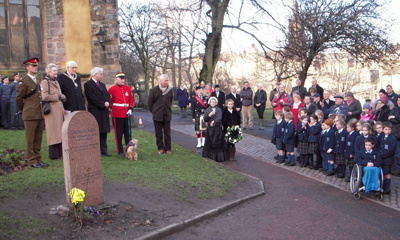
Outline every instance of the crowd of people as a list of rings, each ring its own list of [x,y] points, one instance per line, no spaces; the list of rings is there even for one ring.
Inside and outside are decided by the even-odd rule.
[[[365,99],[364,104],[354,97],[353,92],[340,93],[331,98],[331,92],[319,86],[316,79],[312,79],[312,85],[308,90],[302,86],[302,82],[298,79],[295,86],[290,93],[286,92],[286,88],[283,84],[277,83],[275,88],[271,91],[269,99],[273,108],[275,123],[272,140],[277,150],[276,163],[283,163],[288,166],[296,166],[296,151],[300,167],[308,167],[321,171],[328,176],[334,176],[350,181],[350,174],[355,163],[368,167],[382,167],[384,176],[384,194],[390,194],[392,166],[397,158],[397,166],[395,174],[400,174],[400,154],[398,150],[400,143],[400,98],[393,90],[391,84],[378,92],[378,100]],[[197,148],[203,148],[203,156],[219,161],[234,160],[235,145],[227,142],[224,136],[230,126],[242,126],[242,129],[253,130],[253,110],[255,107],[259,118],[259,130],[264,129],[263,117],[267,99],[267,95],[262,84],[258,84],[255,95],[246,81],[240,92],[236,93],[236,87],[232,86],[229,95],[222,92],[217,84],[213,91],[202,82],[200,86],[196,86],[190,101],[193,121],[195,125]],[[179,99],[178,106],[186,108],[189,104],[189,95],[182,85],[178,91],[184,92]],[[204,94],[205,89],[212,92],[210,97]],[[375,168],[366,168],[366,172]],[[183,112],[180,117],[185,117]]]
[[[67,70],[59,75],[58,65],[50,63],[45,68],[46,74],[40,83],[36,77],[39,63],[39,58],[32,58],[23,62],[28,73],[23,78],[19,79],[19,73],[14,73],[14,82],[8,86],[8,77],[4,77],[0,87],[1,111],[2,124],[4,129],[25,129],[26,158],[31,167],[36,168],[47,167],[48,164],[42,161],[41,149],[43,129],[46,128],[46,135],[49,152],[49,158],[55,160],[62,160],[62,125],[66,116],[70,113],[76,111],[86,111],[85,98],[87,103],[87,111],[91,113],[97,121],[99,129],[100,146],[101,156],[111,156],[107,150],[107,133],[110,132],[109,109],[111,110],[118,153],[124,156],[124,150],[122,146],[122,136],[124,136],[126,147],[131,138],[129,118],[133,111],[134,101],[130,87],[125,85],[125,75],[121,71],[115,75],[115,85],[107,90],[105,84],[101,82],[103,75],[103,69],[95,66],[91,71],[91,79],[85,83],[83,92],[80,78],[77,73],[78,64],[72,60],[67,63]]]
[[[299,156],[300,167],[309,167],[323,172],[328,176],[335,175],[349,182],[349,174],[345,174],[347,167],[351,171],[355,163],[368,167],[381,166],[385,177],[384,184],[384,194],[390,194],[392,167],[397,157],[397,175],[400,170],[399,154],[400,138],[400,97],[396,95],[390,85],[379,91],[379,100],[366,99],[363,105],[354,96],[352,92],[340,93],[331,98],[331,92],[319,86],[314,78],[307,92],[299,79],[289,94],[283,84],[277,83],[275,88],[271,91],[269,99],[273,108],[275,123],[272,138],[277,150],[277,163],[283,163],[288,166],[296,166],[295,156],[296,150]],[[117,73],[114,86],[107,90],[102,80],[103,68],[94,67],[91,72],[91,79],[85,83],[83,91],[77,71],[77,63],[73,61],[67,62],[67,70],[60,75],[56,64],[47,64],[46,75],[40,83],[36,80],[38,57],[24,61],[28,73],[21,80],[18,73],[14,74],[13,84],[9,84],[9,77],[4,77],[0,86],[1,112],[3,129],[23,129],[22,120],[26,131],[26,158],[32,167],[48,167],[43,161],[40,153],[43,129],[45,125],[50,159],[62,159],[62,138],[61,129],[65,116],[74,111],[86,110],[85,98],[87,102],[87,109],[95,118],[99,127],[101,156],[111,156],[107,150],[107,134],[110,130],[109,117],[109,108],[111,110],[118,153],[124,155],[122,140],[123,135],[126,147],[131,139],[129,118],[133,111],[134,101],[131,90],[125,83],[125,75],[121,72]],[[218,161],[235,161],[235,142],[227,140],[226,135],[231,128],[240,126],[244,129],[253,130],[253,109],[255,108],[259,119],[258,128],[264,130],[264,113],[268,96],[261,83],[257,85],[257,90],[254,94],[248,82],[244,82],[243,88],[239,92],[234,85],[226,95],[218,85],[211,87],[201,82],[190,96],[182,84],[177,91],[178,105],[181,109],[181,117],[186,119],[189,103],[197,141],[197,148],[203,148],[203,156]],[[161,75],[157,86],[150,90],[148,105],[153,117],[158,153],[171,155],[171,126],[173,93],[168,85],[169,75]],[[51,111],[45,114],[42,106],[45,102],[49,103]]]

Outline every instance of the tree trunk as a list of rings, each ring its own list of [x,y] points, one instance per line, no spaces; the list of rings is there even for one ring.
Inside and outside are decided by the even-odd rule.
[[[221,3],[221,0],[206,0],[207,4],[210,6],[212,15],[211,17],[212,21],[211,23],[212,27],[212,31],[207,34],[207,38],[205,42],[205,52],[203,60],[203,66],[199,78],[199,83],[203,81],[212,85],[212,79],[215,69],[215,67],[219,59],[221,51],[222,34],[224,18],[227,8],[229,4],[230,0],[223,0]]]

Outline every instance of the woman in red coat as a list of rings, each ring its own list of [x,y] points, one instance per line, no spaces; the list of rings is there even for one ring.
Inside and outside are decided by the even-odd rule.
[[[293,101],[294,101],[290,108],[292,113],[294,117],[295,128],[297,131],[297,126],[299,118],[299,111],[304,105],[301,99],[300,95],[296,94],[293,94]]]

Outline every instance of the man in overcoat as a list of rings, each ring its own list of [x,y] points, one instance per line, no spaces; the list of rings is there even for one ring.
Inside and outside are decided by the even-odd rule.
[[[110,96],[106,88],[105,84],[101,82],[103,75],[103,68],[96,67],[91,70],[91,79],[84,84],[84,88],[85,94],[88,104],[88,111],[94,116],[97,121],[99,127],[100,139],[100,144],[101,156],[105,156],[109,157],[112,155],[107,152],[107,133],[110,132],[109,113],[108,109],[110,101],[111,101]]]
[[[167,155],[171,155],[171,130],[172,108],[173,92],[171,87],[168,85],[169,75],[164,74],[159,77],[159,85],[151,89],[149,94],[148,101],[148,106],[151,113],[152,111],[152,116],[154,124],[156,136],[156,142],[158,149],[158,153],[161,154],[166,153]]]
[[[348,122],[352,119],[354,118],[358,120],[360,119],[360,116],[363,110],[362,111],[362,107],[360,101],[354,98],[354,96],[352,92],[347,92],[346,95],[347,101],[346,103],[348,107],[348,116],[346,120],[346,122]]]
[[[81,82],[80,78],[77,74],[77,70],[78,68],[77,63],[73,61],[69,61],[67,64],[67,71],[63,73],[58,75],[57,80],[60,86],[62,94],[66,95],[66,100],[63,104],[65,110],[71,111],[86,110],[84,97],[82,91]]]
[[[42,162],[41,151],[42,138],[44,123],[44,115],[41,102],[41,90],[39,81],[36,77],[39,59],[37,58],[32,58],[24,62],[27,71],[27,75],[20,80],[17,86],[16,102],[18,107],[22,113],[22,120],[24,121],[25,131],[26,154],[26,158],[32,167],[37,168],[50,166],[47,164]]]

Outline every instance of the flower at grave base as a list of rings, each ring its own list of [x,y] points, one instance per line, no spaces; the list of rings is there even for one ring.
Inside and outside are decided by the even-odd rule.
[[[85,196],[85,192],[77,188],[73,188],[69,193],[70,194],[68,194],[70,198],[72,203],[76,205],[79,203],[84,201]]]

